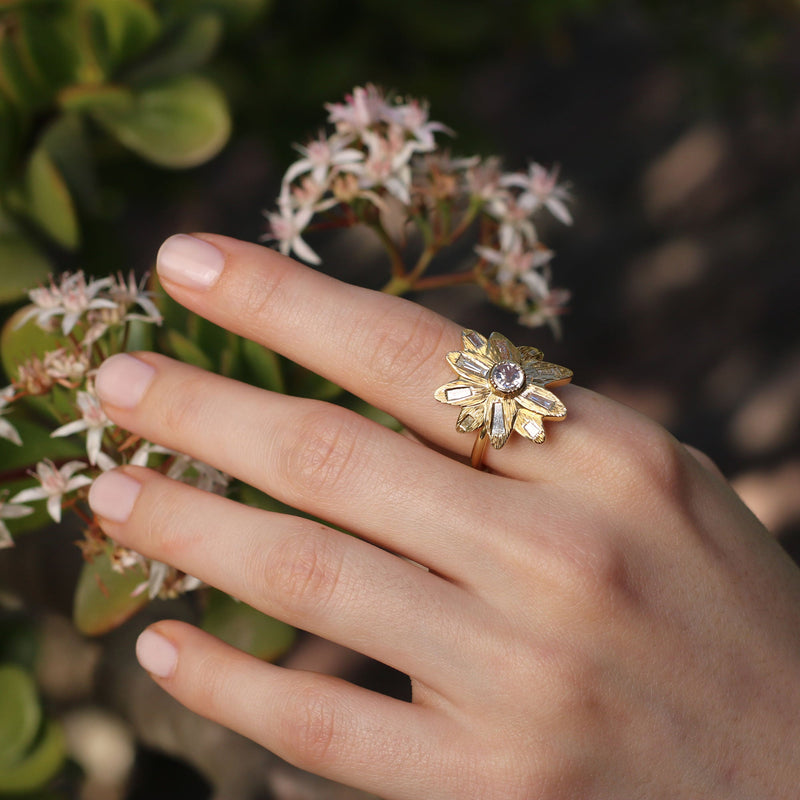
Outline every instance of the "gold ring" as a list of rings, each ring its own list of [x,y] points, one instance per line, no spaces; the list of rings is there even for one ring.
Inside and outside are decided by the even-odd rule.
[[[462,335],[463,351],[448,352],[446,359],[459,378],[438,388],[434,396],[438,401],[462,407],[455,427],[461,432],[478,432],[471,456],[471,466],[481,469],[487,442],[497,449],[502,448],[513,431],[534,442],[545,442],[544,420],[564,420],[567,409],[558,397],[549,389],[569,382],[573,375],[572,370],[543,360],[543,353],[535,347],[514,345],[503,335],[493,332],[488,339],[473,330],[463,330]]]

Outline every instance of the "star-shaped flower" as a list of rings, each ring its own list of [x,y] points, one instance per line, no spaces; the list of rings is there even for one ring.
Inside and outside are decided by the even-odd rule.
[[[488,340],[473,330],[465,330],[462,335],[464,350],[447,353],[447,359],[459,378],[440,387],[434,395],[438,401],[462,407],[456,426],[460,432],[471,432],[483,428],[493,447],[499,449],[505,444],[512,430],[535,442],[545,441],[544,419],[560,420],[566,417],[566,407],[547,387],[568,383],[572,378],[572,371],[564,367],[544,361],[542,352],[534,347],[524,346],[517,347],[501,334],[492,333]]]

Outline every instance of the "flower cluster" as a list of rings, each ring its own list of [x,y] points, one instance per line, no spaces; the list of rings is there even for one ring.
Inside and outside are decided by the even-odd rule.
[[[101,472],[125,464],[154,468],[174,478],[213,492],[226,492],[229,476],[191,457],[142,440],[117,427],[108,419],[94,391],[94,376],[101,362],[110,355],[125,350],[131,323],[160,325],[163,319],[151,292],[145,289],[145,281],[115,276],[89,281],[83,272],[69,273],[29,292],[31,305],[18,316],[16,330],[31,322],[53,335],[54,347],[15,365],[12,383],[0,392],[0,437],[22,448],[25,444],[19,431],[6,416],[13,405],[33,396],[46,403],[60,421],[49,434],[53,438],[76,437],[82,440],[86,459],[42,459],[29,474],[36,481],[9,498],[6,491],[0,498],[0,548],[12,546],[13,540],[4,520],[28,516],[36,510],[27,504],[44,500],[47,513],[54,522],[60,522],[65,509],[73,511],[85,522],[85,539],[79,544],[88,560],[107,550],[109,542],[99,528],[86,501],[89,486]],[[147,591],[150,596],[169,596],[198,587],[198,580],[112,543],[111,561],[119,572],[137,566],[148,578],[137,591]]]
[[[355,88],[342,103],[327,104],[328,127],[309,143],[296,146],[301,156],[285,173],[275,211],[265,212],[268,227],[264,239],[275,242],[282,253],[291,253],[314,265],[321,263],[318,255],[303,237],[317,217],[326,216],[320,227],[346,227],[362,223],[376,230],[391,257],[392,277],[384,290],[395,293],[472,282],[482,287],[492,301],[518,314],[520,323],[531,326],[550,324],[555,330],[570,294],[551,286],[552,251],[540,241],[536,219],[544,210],[566,226],[572,223],[566,187],[558,182],[558,172],[532,162],[527,172],[503,172],[499,158],[455,158],[436,141],[436,134],[453,134],[443,123],[430,120],[427,103],[387,95],[373,85]],[[475,239],[475,259],[466,271],[448,275],[425,276],[433,256],[470,231]],[[405,247],[414,232],[423,242],[422,253],[414,264],[406,264]]]

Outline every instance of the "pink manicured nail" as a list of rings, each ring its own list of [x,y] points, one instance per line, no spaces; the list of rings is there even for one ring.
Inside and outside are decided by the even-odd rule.
[[[173,673],[177,664],[178,652],[175,646],[166,638],[152,630],[147,629],[139,637],[136,644],[136,653],[139,663],[145,670],[158,677],[169,678]]]
[[[225,258],[223,253],[210,243],[188,235],[178,234],[167,239],[162,245],[157,256],[157,270],[160,277],[192,289],[206,289],[213,285],[219,277],[225,265]]]
[[[102,402],[122,408],[132,408],[136,406],[143,396],[155,374],[154,368],[139,359],[124,353],[120,353],[112,356],[105,361],[98,370],[95,380],[96,393]]]
[[[99,475],[91,485],[88,498],[90,506],[94,513],[109,520],[117,522],[125,522],[129,518],[135,502],[141,488],[141,484],[124,473],[115,470]]]

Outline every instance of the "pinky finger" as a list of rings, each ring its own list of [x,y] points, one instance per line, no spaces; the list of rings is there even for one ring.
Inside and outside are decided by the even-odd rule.
[[[437,767],[421,755],[441,752],[445,738],[437,712],[372,692],[331,676],[291,670],[258,660],[183,622],[163,621],[147,629],[136,644],[139,661],[159,685],[189,709],[250,738],[292,764],[325,777],[388,798],[419,798],[421,789],[430,789],[430,776]]]

